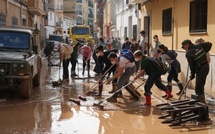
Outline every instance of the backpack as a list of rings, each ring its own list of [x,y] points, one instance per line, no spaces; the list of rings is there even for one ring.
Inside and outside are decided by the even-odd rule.
[[[169,50],[165,53],[172,59],[176,59],[177,55],[177,53],[173,50]]]
[[[131,44],[132,46],[131,42],[128,41],[128,42],[123,43],[123,49],[130,49]]]
[[[128,49],[123,49],[120,54],[131,62],[132,62],[136,61],[133,59],[135,59],[132,52]]]
[[[148,57],[148,58],[151,62],[155,68],[156,70],[162,74],[166,74],[168,70],[168,68],[166,64],[159,59],[158,58]]]

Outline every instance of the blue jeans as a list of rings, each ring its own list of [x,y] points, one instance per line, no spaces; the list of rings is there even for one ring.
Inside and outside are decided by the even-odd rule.
[[[129,68],[125,69],[124,73],[122,74],[118,81],[117,86],[117,90],[120,90],[123,86],[127,84],[131,75],[135,73],[136,69],[136,68],[135,64],[132,68]],[[119,93],[118,91],[116,94],[115,93],[113,97],[116,98],[117,98],[117,97]]]

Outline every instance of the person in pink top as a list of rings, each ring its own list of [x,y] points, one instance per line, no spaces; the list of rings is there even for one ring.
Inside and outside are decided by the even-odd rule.
[[[83,46],[81,48],[81,52],[83,56],[83,70],[82,75],[84,75],[85,69],[86,63],[87,65],[88,77],[90,77],[90,60],[92,52],[90,45],[90,43],[88,42]]]

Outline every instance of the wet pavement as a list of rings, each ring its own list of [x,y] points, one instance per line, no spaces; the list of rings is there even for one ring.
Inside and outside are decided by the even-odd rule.
[[[33,95],[30,99],[24,100],[19,98],[18,93],[16,89],[12,89],[5,91],[0,91],[0,99],[7,99],[4,101],[0,102],[0,134],[134,134],[154,134],[158,133],[179,134],[183,133],[196,134],[215,134],[215,124],[212,122],[215,121],[215,110],[214,105],[209,106],[210,110],[210,116],[212,123],[210,124],[200,125],[195,122],[190,122],[180,126],[170,127],[169,124],[162,124],[162,120],[158,118],[163,112],[154,105],[166,102],[168,102],[160,97],[164,94],[154,86],[153,91],[152,102],[153,106],[149,107],[141,106],[140,103],[146,100],[144,96],[138,101],[132,100],[127,92],[123,90],[124,98],[118,98],[118,103],[109,103],[105,101],[101,104],[104,105],[104,110],[98,109],[92,106],[94,103],[98,103],[112,94],[107,93],[111,90],[111,85],[104,85],[104,90],[102,98],[99,98],[93,95],[85,96],[88,101],[81,101],[81,107],[69,101],[70,98],[75,98],[85,92],[98,80],[93,71],[90,72],[92,77],[88,78],[85,72],[86,76],[82,76],[82,66],[80,58],[77,67],[76,73],[79,73],[79,77],[74,78],[70,78],[70,81],[59,86],[53,87],[52,81],[59,81],[59,68],[55,66],[48,68],[46,60],[44,60],[43,69],[41,77],[42,82],[41,86],[33,89]],[[133,84],[136,88],[143,81],[139,80]],[[137,90],[143,95],[142,87]],[[178,96],[174,95],[173,99],[177,100]],[[172,92],[175,94],[176,90]]]

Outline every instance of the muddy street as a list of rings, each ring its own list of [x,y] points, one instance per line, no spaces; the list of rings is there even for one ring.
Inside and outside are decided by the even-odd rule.
[[[58,81],[62,72],[59,73],[59,67],[56,66],[48,67],[46,60],[44,60],[41,78],[42,82],[41,86],[33,89],[33,95],[30,99],[24,100],[18,97],[18,91],[14,89],[0,91],[1,95],[0,110],[0,134],[79,134],[133,134],[131,133],[140,134],[153,134],[158,133],[179,134],[183,133],[196,134],[211,134],[215,133],[215,127],[213,122],[210,125],[201,125],[191,122],[184,125],[172,127],[168,126],[170,124],[162,124],[162,120],[157,117],[162,116],[162,111],[158,108],[154,106],[157,104],[164,102],[155,95],[151,97],[153,106],[150,107],[140,106],[140,102],[145,100],[141,86],[138,90],[142,96],[139,101],[132,100],[127,92],[123,90],[124,98],[118,98],[119,102],[115,104],[104,101],[101,105],[104,105],[104,110],[96,109],[93,105],[94,103],[98,103],[112,94],[107,93],[111,90],[111,85],[104,85],[104,92],[102,98],[99,98],[92,94],[90,96],[86,96],[87,101],[81,101],[81,107],[69,101],[70,98],[75,98],[85,92],[98,80],[93,71],[91,71],[91,77],[81,75],[82,69],[82,64],[79,58],[80,62],[76,70],[79,76],[75,78],[70,78],[69,83],[63,83],[62,85],[53,87],[52,82],[54,81]],[[142,81],[138,81],[133,84],[136,88]],[[211,113],[210,117],[212,121],[215,120],[215,115]],[[156,87],[152,90],[159,92]],[[213,105],[210,110],[214,113]]]

